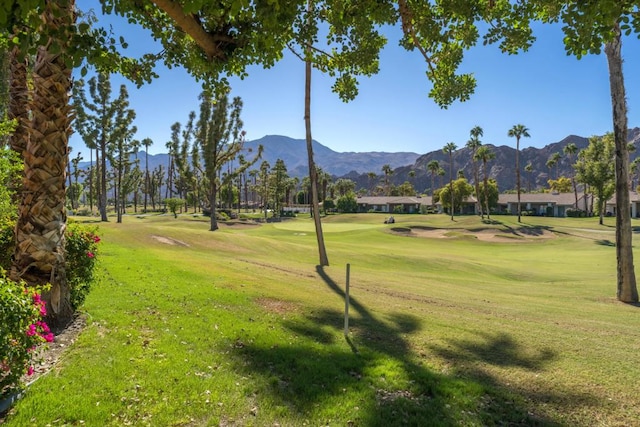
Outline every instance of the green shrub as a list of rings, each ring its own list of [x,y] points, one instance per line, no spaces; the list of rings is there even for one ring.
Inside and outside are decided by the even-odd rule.
[[[566,216],[568,217],[572,217],[576,218],[580,217],[584,217],[586,216],[586,212],[582,210],[570,208],[566,210]]]
[[[183,206],[184,206],[185,201],[179,198],[168,198],[163,201],[164,202],[167,208],[174,216],[174,218],[177,218],[178,212],[179,211],[181,211]]]
[[[66,276],[71,295],[71,305],[75,312],[83,303],[90,290],[94,277],[94,272],[98,248],[99,238],[96,227],[89,227],[74,223],[70,223],[67,228],[66,235]]]
[[[336,205],[338,211],[342,213],[352,213],[357,212],[358,205],[355,193],[348,193],[338,198]]]
[[[333,199],[329,198],[328,198],[323,201],[323,209],[326,213],[327,212],[335,210],[336,206],[336,204]]]
[[[42,319],[46,314],[45,303],[39,298],[41,289],[27,288],[24,282],[16,283],[6,277],[4,270],[0,270],[0,328],[1,332],[0,337],[0,397],[22,388],[21,378],[26,374],[30,376],[33,372],[33,365],[36,360],[36,347],[43,342],[51,342],[54,338],[47,325]]]
[[[0,269],[9,270],[11,266],[11,258],[14,251],[14,232],[15,221],[12,220],[6,219],[0,219]]]
[[[70,288],[71,304],[74,311],[81,306],[90,290],[94,277],[94,271],[100,238],[97,234],[97,227],[90,227],[75,223],[69,223],[65,232],[66,266],[67,283]],[[13,230],[15,226],[15,221],[0,222],[0,269],[9,270],[11,266],[11,257],[14,251]]]
[[[82,216],[91,216],[92,214],[91,210],[89,208],[83,207],[85,208],[80,208],[76,211],[75,215]]]

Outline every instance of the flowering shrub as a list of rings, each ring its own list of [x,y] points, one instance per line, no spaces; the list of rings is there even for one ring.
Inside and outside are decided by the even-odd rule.
[[[71,304],[74,311],[82,305],[90,289],[94,276],[94,271],[100,238],[96,233],[98,227],[89,227],[75,223],[69,223],[66,230],[66,276],[71,295]],[[9,269],[11,265],[11,255],[14,251],[13,230],[16,222],[10,221],[0,221],[0,268]]]
[[[24,282],[16,283],[7,278],[4,271],[0,269],[0,328],[1,332],[0,337],[0,396],[20,388],[22,375],[31,375],[33,371],[33,365],[36,361],[36,347],[43,342],[52,342],[54,337],[46,323],[42,320],[46,313],[45,303],[41,300],[38,290],[31,288],[27,288]]]
[[[71,298],[71,304],[74,311],[78,309],[83,303],[90,290],[94,277],[95,264],[97,260],[96,256],[100,239],[96,233],[97,229],[94,227],[91,228],[73,223],[69,223],[67,228],[66,237],[66,270],[67,282],[70,288]]]

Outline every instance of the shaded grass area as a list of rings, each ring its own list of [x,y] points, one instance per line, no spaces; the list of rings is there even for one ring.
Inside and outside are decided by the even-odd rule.
[[[615,251],[597,241],[613,237],[591,223],[582,220],[526,219],[528,227],[553,231],[558,238],[529,244],[456,239],[427,239],[393,235],[375,214],[326,217],[326,238],[332,267],[317,267],[313,225],[308,218],[257,227],[236,225],[210,233],[198,218],[174,220],[149,217],[120,224],[104,224],[100,282],[85,304],[89,325],[55,370],[34,384],[6,421],[8,425],[82,424],[87,425],[349,425],[372,426],[403,425],[632,425],[640,416],[636,404],[639,369],[634,359],[640,349],[638,308],[615,302]],[[521,226],[506,218],[485,225],[476,218],[456,218],[455,224],[439,216],[398,216],[394,226],[509,230]],[[344,266],[352,264],[350,335],[343,336]],[[185,245],[165,244],[150,236],[179,240]]]

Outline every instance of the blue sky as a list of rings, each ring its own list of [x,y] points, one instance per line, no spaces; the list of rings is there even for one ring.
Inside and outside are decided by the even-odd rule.
[[[467,53],[461,70],[474,73],[478,82],[476,92],[469,101],[441,109],[427,96],[431,86],[425,75],[426,66],[421,56],[398,47],[399,29],[391,27],[386,33],[389,41],[381,56],[380,73],[370,78],[361,79],[359,96],[351,103],[343,103],[331,90],[331,79],[315,71],[312,82],[312,133],[314,139],[338,152],[384,151],[388,152],[409,151],[421,154],[440,149],[450,141],[461,147],[468,141],[470,129],[479,124],[485,132],[481,142],[499,145],[516,145],[506,132],[515,124],[521,123],[528,127],[532,137],[521,141],[521,147],[539,147],[558,141],[571,134],[588,137],[611,131],[612,125],[607,63],[604,54],[597,56],[590,55],[578,60],[565,54],[562,42],[563,34],[558,26],[538,26],[536,33],[538,40],[528,52],[510,56],[501,53],[496,46],[478,46]],[[287,55],[274,68],[265,70],[257,66],[249,68],[249,78],[232,80],[232,96],[240,96],[244,103],[242,116],[249,141],[267,135],[281,135],[304,139],[304,63],[292,55]],[[184,70],[158,67],[159,78],[139,89],[118,76],[111,78],[115,94],[119,84],[124,83],[128,86],[131,106],[136,112],[137,139],[148,137],[154,141],[150,153],[166,152],[165,143],[170,139],[170,126],[177,121],[185,123],[190,111],[198,109],[198,98],[201,88]],[[640,60],[638,39],[626,38],[623,51],[630,127],[640,126]],[[132,27],[123,20],[110,17],[105,22],[112,25],[116,33],[125,35],[135,52],[155,51],[153,41],[144,31]],[[74,149],[85,151],[80,135],[73,134],[70,142]],[[94,0],[84,2],[78,6],[97,4]]]

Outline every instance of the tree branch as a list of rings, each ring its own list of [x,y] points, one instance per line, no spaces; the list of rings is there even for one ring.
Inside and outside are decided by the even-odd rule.
[[[412,44],[418,49],[425,59],[430,70],[433,71],[433,60],[419,42],[413,23],[413,15],[408,5],[407,4],[406,0],[399,0],[398,3],[399,9],[399,13],[401,20],[402,29],[404,34],[411,36]]]
[[[219,47],[220,38],[210,33],[202,26],[200,21],[195,14],[186,14],[179,3],[173,0],[152,0],[152,2],[174,20],[179,27],[193,38],[196,43],[204,52],[210,60],[216,58],[222,60],[226,60],[226,55]]]

